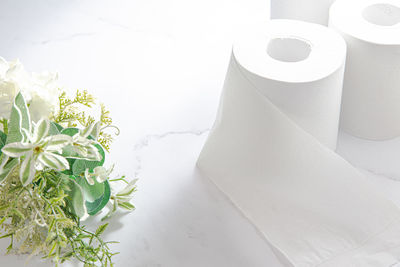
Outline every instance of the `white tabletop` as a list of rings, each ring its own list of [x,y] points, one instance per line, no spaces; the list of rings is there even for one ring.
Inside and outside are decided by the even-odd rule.
[[[19,58],[31,71],[52,70],[59,71],[62,84],[67,88],[84,88],[90,90],[111,109],[114,120],[122,132],[114,145],[107,162],[117,164],[116,173],[139,177],[138,190],[134,200],[137,210],[129,214],[121,213],[110,221],[112,225],[105,235],[105,239],[121,241],[112,248],[122,253],[115,257],[116,266],[155,267],[281,267],[265,240],[212,183],[195,169],[195,162],[214,119],[229,58],[234,33],[245,25],[268,18],[268,1],[262,0],[123,0],[119,1],[93,0],[50,0],[30,1],[2,0],[0,4],[0,55],[8,60]],[[400,175],[400,140],[384,142],[370,142],[357,139],[341,133],[338,151],[358,167],[366,169],[366,180],[375,183],[377,188],[400,204]],[[24,266],[26,256],[0,256],[1,266]],[[34,257],[26,266],[53,266],[49,263]],[[3,252],[8,243],[2,239],[0,246]],[[96,218],[88,221],[96,224]]]

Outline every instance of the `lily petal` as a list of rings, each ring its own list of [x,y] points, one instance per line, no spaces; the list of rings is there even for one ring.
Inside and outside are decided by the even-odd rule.
[[[35,165],[35,160],[33,156],[33,152],[31,150],[31,152],[27,154],[21,165],[20,172],[20,177],[22,185],[24,186],[28,185],[32,181],[34,177],[36,172]]]
[[[86,158],[88,153],[86,148],[82,146],[78,145],[74,145],[73,149],[75,153],[76,153],[80,156],[84,158]]]
[[[89,125],[84,129],[80,131],[80,136],[86,138],[91,134],[95,125],[96,124],[92,123]]]
[[[89,184],[90,185],[94,185],[95,183],[91,176],[90,172],[89,174],[89,169],[86,169],[85,172],[85,178]]]
[[[70,136],[62,134],[58,134],[60,135],[55,135],[47,137],[46,140],[47,144],[45,148],[46,151],[53,152],[57,152],[61,151],[64,147],[72,143],[72,139]]]
[[[114,165],[112,165],[110,169],[107,170],[107,169],[101,166],[99,166],[95,167],[93,171],[96,176],[96,178],[97,182],[101,183],[108,179],[109,176],[112,172],[114,168]]]
[[[48,152],[44,151],[46,152],[41,153],[38,158],[38,161],[44,165],[58,171],[62,171],[66,169],[69,169],[69,164],[67,160],[63,156]]]
[[[100,166],[98,166],[93,169],[93,173],[96,178],[97,182],[101,183],[107,180],[108,176],[107,171],[104,167]]]
[[[84,146],[90,145],[94,143],[94,141],[81,136],[80,133],[78,133],[73,136],[73,142],[79,145]]]
[[[138,179],[135,179],[129,183],[125,188],[117,193],[117,196],[122,197],[128,197],[135,191],[136,187],[136,183]]]
[[[8,156],[16,158],[19,157],[26,155],[28,152],[32,151],[32,150],[34,146],[33,144],[29,144],[18,142],[14,142],[16,143],[11,143],[6,145],[2,148],[2,152]]]
[[[102,159],[102,155],[101,155],[96,147],[91,145],[86,147],[87,151],[87,156],[88,160],[95,161],[101,161]]]
[[[92,131],[91,134],[94,139],[97,140],[100,133],[101,127],[101,122],[99,121],[96,123],[95,123]]]
[[[33,138],[32,143],[37,143],[41,140],[46,136],[47,136],[50,128],[50,124],[48,120],[41,119],[36,125],[34,129]]]

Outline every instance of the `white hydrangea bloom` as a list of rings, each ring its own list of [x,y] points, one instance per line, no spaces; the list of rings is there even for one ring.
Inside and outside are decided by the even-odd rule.
[[[10,115],[12,104],[16,95],[21,92],[28,104],[31,115],[32,121],[38,121],[42,118],[48,118],[55,108],[54,104],[57,103],[57,98],[59,94],[58,86],[57,85],[58,75],[53,73],[45,72],[39,74],[35,73],[30,73],[25,70],[23,66],[18,60],[9,62],[0,57],[0,117],[8,119]]]
[[[18,92],[19,91],[15,84],[13,83],[2,80],[0,80],[0,117],[7,119],[9,119],[10,114],[14,99]]]
[[[6,75],[9,68],[9,63],[2,58],[0,56],[0,117],[2,117],[8,119],[10,115],[11,109],[14,99],[18,92],[18,87],[16,87],[15,83],[11,82],[6,79]]]

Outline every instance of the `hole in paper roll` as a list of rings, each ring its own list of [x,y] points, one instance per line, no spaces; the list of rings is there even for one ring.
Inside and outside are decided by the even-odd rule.
[[[311,50],[311,45],[305,41],[299,39],[293,38],[277,38],[271,40],[268,45],[267,52],[273,59],[285,62],[298,62],[304,60],[310,56]]]
[[[364,9],[363,14],[364,19],[371,23],[381,26],[392,26],[397,24],[400,23],[400,8],[396,6],[390,4],[386,4],[382,3],[383,4],[376,4],[369,6]]]

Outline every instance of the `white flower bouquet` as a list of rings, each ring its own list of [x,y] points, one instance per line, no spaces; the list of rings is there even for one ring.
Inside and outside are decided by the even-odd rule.
[[[66,93],[60,90],[57,84],[57,75],[50,73],[28,73],[18,61],[8,62],[0,57],[0,224],[1,238],[9,238],[11,242],[7,252],[39,254],[54,261],[57,266],[64,261],[74,258],[84,263],[84,266],[112,266],[112,256],[116,253],[110,252],[109,243],[100,238],[108,224],[103,224],[94,232],[88,231],[81,221],[89,216],[97,215],[108,203],[109,211],[103,219],[110,217],[119,207],[131,211],[135,207],[130,203],[135,187],[136,180],[128,181],[123,177],[113,179],[109,178],[114,167],[104,168],[105,151],[109,151],[113,136],[105,131],[108,127],[114,127],[108,111],[101,105],[101,113],[98,121],[92,116],[87,116],[83,108],[93,108],[96,104],[92,95],[85,91],[78,91],[73,98],[69,98]],[[122,191],[115,193],[111,188],[112,182],[123,182],[127,184]]]

